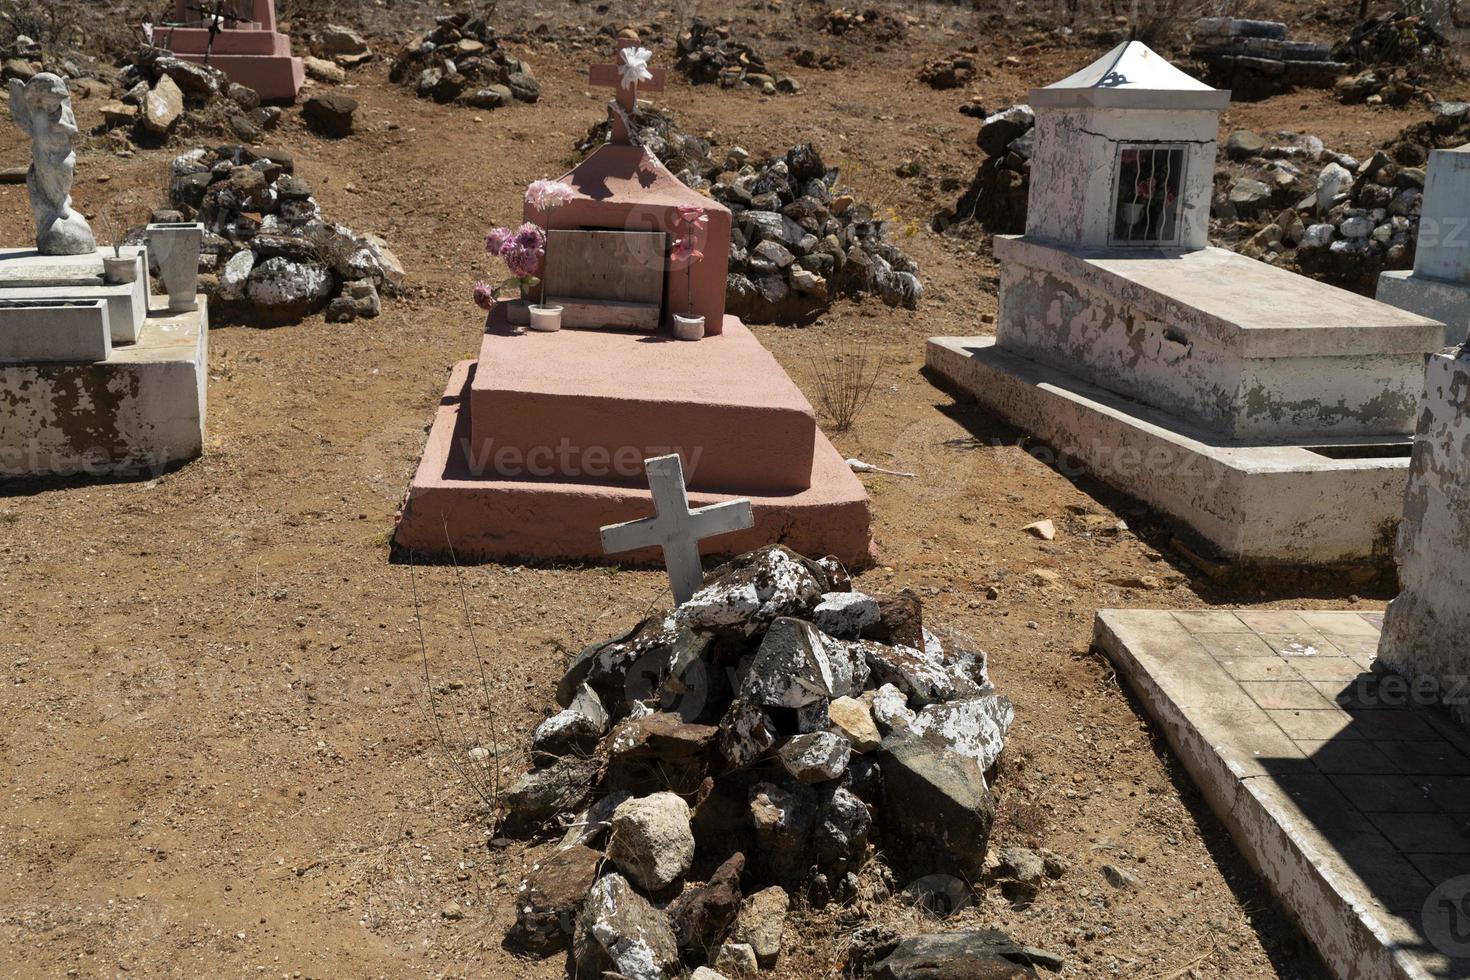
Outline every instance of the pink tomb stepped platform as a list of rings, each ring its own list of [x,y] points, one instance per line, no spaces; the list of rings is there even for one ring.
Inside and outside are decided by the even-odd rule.
[[[215,34],[212,50],[209,45],[209,28],[200,26],[158,27],[154,37],[181,59],[203,64],[209,51],[209,65],[221,70],[232,81],[256,90],[262,99],[270,101],[294,101],[304,82],[304,62],[292,56],[289,37],[277,31],[273,0],[243,0],[236,9],[248,11],[250,19],[226,24]],[[196,0],[176,0],[175,18],[184,24],[198,24],[201,19]]]
[[[548,334],[519,333],[496,314],[483,338],[478,371],[468,393],[474,449],[490,470],[496,471],[496,451],[505,450],[497,476],[520,476],[537,447],[558,447],[558,476],[590,474],[609,483],[643,485],[642,459],[679,452],[689,489],[721,493],[795,493],[810,487],[817,431],[814,412],[806,398],[749,330],[734,317],[725,318],[723,333],[691,344],[661,334],[632,336],[617,332],[565,330]],[[607,472],[618,455],[634,463]]]
[[[652,496],[640,479],[642,458],[658,447],[638,448],[656,439],[673,444],[691,434],[716,440],[704,448],[691,480],[690,505],[701,506],[743,495],[751,500],[756,521],[752,529],[706,540],[700,547],[707,556],[731,555],[777,541],[809,555],[833,554],[853,567],[871,563],[870,506],[864,488],[814,422],[804,398],[738,319],[726,318],[723,337],[680,346],[702,355],[705,362],[694,379],[675,379],[691,364],[659,336],[577,331],[487,337],[481,361],[456,364],[436,415],[425,452],[399,514],[393,546],[400,555],[411,552],[417,560],[445,560],[452,548],[458,560],[534,559],[605,560],[599,528],[653,515]],[[493,448],[478,430],[489,409],[475,401],[495,389],[496,359],[526,366],[534,357],[563,364],[536,384],[526,384],[530,372],[507,372],[548,417],[562,422],[523,418],[495,429],[524,443],[539,426],[548,447],[536,462],[512,445],[513,475],[499,475]],[[757,457],[789,473],[795,458],[806,459],[801,489],[754,491],[747,484],[771,481]],[[710,473],[738,483],[740,454],[749,454],[744,483],[709,492]],[[752,391],[778,394],[783,403],[765,412],[754,411]],[[620,563],[645,564],[662,560],[654,549],[615,556]],[[795,448],[783,444],[798,419],[806,419],[806,440]],[[589,399],[556,389],[580,374]],[[773,374],[754,378],[739,373],[764,358]],[[589,451],[603,435],[614,440],[607,457]],[[592,440],[575,427],[601,413]],[[716,419],[731,412],[723,431],[698,418]],[[563,436],[578,453],[556,452]],[[617,368],[608,369],[609,352],[616,347]],[[594,477],[579,472],[590,463],[601,475]],[[503,406],[515,403],[508,389],[501,392]],[[578,476],[560,473],[569,459]],[[526,352],[505,353],[514,344],[524,345]],[[621,383],[622,397],[610,394]]]

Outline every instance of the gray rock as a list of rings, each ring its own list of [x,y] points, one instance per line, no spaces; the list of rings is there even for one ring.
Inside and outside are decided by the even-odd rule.
[[[679,953],[675,937],[664,914],[637,893],[629,882],[619,874],[612,873],[598,880],[589,890],[578,919],[573,945],[573,953],[579,976],[598,977],[609,971],[629,980],[662,980],[678,972]]]
[[[775,211],[767,210],[747,210],[737,215],[737,227],[744,236],[748,245],[752,247],[762,241],[774,241],[788,247],[795,247],[807,233],[805,229],[795,221]]]
[[[773,969],[779,957],[786,918],[790,907],[790,899],[786,891],[778,886],[772,886],[753,893],[743,900],[728,942],[749,945],[755,954],[758,965],[763,969]]]
[[[182,115],[184,108],[183,94],[174,80],[166,75],[160,78],[144,99],[141,119],[145,130],[157,136],[166,135],[172,130]]]
[[[817,627],[831,636],[847,639],[856,639],[864,629],[876,624],[881,617],[877,600],[860,592],[835,592],[824,594],[812,613],[812,620]]]
[[[532,753],[556,758],[570,754],[590,755],[609,728],[610,720],[601,700],[593,689],[583,683],[579,688],[570,705],[540,723],[532,735]]]
[[[567,946],[573,936],[577,917],[596,878],[603,855],[591,848],[577,845],[558,849],[535,863],[522,881],[515,897],[517,937],[529,948],[544,954]]]
[[[1326,165],[1319,174],[1316,185],[1316,201],[1319,214],[1325,215],[1331,210],[1338,198],[1352,186],[1353,176],[1348,170],[1337,163],[1333,162]]]
[[[1258,134],[1248,130],[1238,130],[1231,133],[1225,145],[1226,155],[1233,160],[1243,160],[1259,155],[1267,146],[1267,140]]]
[[[802,783],[813,784],[837,779],[844,771],[851,753],[851,747],[846,738],[829,732],[822,731],[791,737],[777,754],[785,770]]]
[[[820,632],[808,622],[788,617],[780,617],[772,623],[741,683],[740,696],[756,705],[795,709],[815,705],[824,706],[829,699],[851,694],[860,689],[860,682],[855,677],[851,662],[841,649],[840,640],[836,645],[836,655],[832,655]]]
[[[244,299],[248,281],[255,264],[255,254],[249,249],[243,249],[228,260],[220,271],[218,278],[218,286],[215,296],[224,302],[238,302]]]
[[[597,774],[598,766],[596,760],[565,756],[549,767],[526,773],[509,789],[506,800],[510,821],[520,828],[530,829],[540,825],[559,813],[575,811],[582,808],[590,794],[592,783]]]
[[[510,72],[505,84],[516,100],[529,103],[538,101],[540,93],[539,84],[527,71]]]
[[[478,89],[463,96],[464,103],[474,108],[489,109],[499,108],[509,104],[515,98],[509,87],[497,84]]]
[[[608,856],[630,879],[646,890],[655,892],[667,887],[687,873],[692,865],[695,849],[688,805],[676,794],[664,792],[626,801],[613,814]]]
[[[333,138],[342,138],[352,133],[354,114],[358,107],[358,102],[344,93],[335,91],[317,94],[308,99],[303,107],[302,114],[308,128],[321,135]]]
[[[707,966],[700,966],[695,969],[690,976],[690,980],[728,980],[730,979]]]
[[[1238,178],[1230,187],[1228,199],[1242,217],[1254,217],[1270,205],[1272,194],[1271,188],[1263,182],[1248,178]]]
[[[863,641],[855,645],[865,661],[873,677],[883,684],[892,684],[905,694],[912,704],[920,706],[953,699],[959,691],[955,677],[947,668],[942,657],[909,646],[884,644],[870,641]]]
[[[711,582],[677,610],[674,617],[679,624],[695,629],[742,627],[746,635],[754,635],[777,617],[807,615],[825,590],[825,577],[815,565],[781,545],[773,545],[746,555],[714,571]]]
[[[993,694],[980,697],[929,705],[920,710],[910,725],[910,730],[919,735],[927,734],[939,739],[953,752],[975,760],[982,772],[988,771],[1002,751],[1006,734],[1014,719],[1014,709],[1009,699]]]
[[[246,297],[263,316],[270,318],[293,319],[307,315],[321,308],[334,291],[336,280],[331,270],[321,263],[312,261],[297,261],[276,255],[260,263],[252,270],[246,289]]]
[[[757,845],[754,858],[761,880],[794,883],[802,880],[813,862],[810,845],[819,810],[819,800],[816,792],[810,787],[798,784],[787,788],[766,781],[751,787],[749,794],[751,822]]]
[[[887,737],[877,753],[883,776],[884,828],[894,839],[888,853],[901,856],[901,862],[912,874],[953,873],[975,881],[984,874],[986,849],[995,814],[995,802],[986,785],[983,773],[976,760],[951,752],[941,739],[902,731]]]
[[[776,740],[775,727],[764,709],[748,701],[737,699],[731,705],[719,726],[718,744],[722,755],[732,768],[745,768],[757,761],[773,747]]]
[[[860,869],[864,860],[871,827],[871,815],[866,804],[846,787],[836,786],[822,804],[814,832],[815,861],[830,875],[835,876]]]
[[[1017,104],[983,119],[977,139],[977,143],[987,156],[996,157],[1003,155],[1010,143],[1035,125],[1035,114],[1027,104]]]
[[[748,944],[727,942],[720,947],[713,958],[713,962],[716,969],[741,978],[753,977],[759,971],[759,965],[753,948]]]
[[[1041,962],[1061,964],[1055,957],[1017,944],[1001,932],[986,929],[962,932],[928,934],[903,939],[892,952],[871,967],[867,975],[872,980],[1016,980],[1037,976],[1031,964]]]
[[[774,240],[766,240],[759,243],[753,251],[754,255],[767,261],[777,268],[785,268],[795,261],[794,255],[784,246]]]

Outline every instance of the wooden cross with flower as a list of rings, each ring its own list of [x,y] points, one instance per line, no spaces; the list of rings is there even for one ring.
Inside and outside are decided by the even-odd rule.
[[[593,65],[589,67],[589,83],[594,86],[615,88],[616,97],[609,105],[609,114],[612,125],[611,143],[627,145],[632,144],[637,97],[640,86],[651,92],[664,91],[667,76],[664,70],[647,66],[653,53],[636,41],[624,40],[619,43],[618,63]]]

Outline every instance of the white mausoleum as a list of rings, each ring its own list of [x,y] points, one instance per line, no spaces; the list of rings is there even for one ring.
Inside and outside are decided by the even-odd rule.
[[[1171,515],[1223,557],[1263,564],[1387,563],[1402,499],[1426,356],[1444,346],[1444,325],[1207,244],[1219,117],[1230,97],[1178,71],[1141,43],[1128,41],[1062,82],[1029,93],[1036,120],[1026,235],[995,238],[1001,278],[996,337],[936,338],[929,343],[929,366],[1107,482]]]

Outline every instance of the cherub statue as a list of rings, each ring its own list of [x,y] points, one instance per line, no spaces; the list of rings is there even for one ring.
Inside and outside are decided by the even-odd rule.
[[[78,131],[65,81],[55,74],[42,72],[23,83],[18,78],[9,81],[10,106],[13,117],[32,142],[32,162],[27,175],[27,187],[37,226],[37,249],[43,255],[67,255],[84,254],[96,251],[96,241],[85,217],[72,209],[70,195],[75,169],[75,156],[71,141]]]

